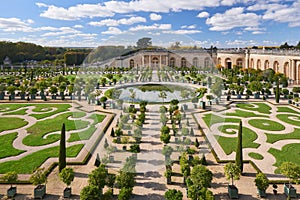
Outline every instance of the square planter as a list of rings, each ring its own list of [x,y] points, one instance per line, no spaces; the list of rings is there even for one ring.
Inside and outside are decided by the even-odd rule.
[[[7,197],[9,198],[13,198],[17,193],[17,187],[10,187],[7,191]]]
[[[70,198],[71,196],[71,188],[68,187],[64,189],[63,197],[66,198]]]
[[[230,199],[238,199],[239,198],[238,193],[238,188],[234,185],[228,185],[228,192]]]
[[[34,196],[35,200],[36,198],[43,199],[43,198],[46,193],[46,185],[38,185],[34,190]]]
[[[291,196],[289,197],[296,198],[297,196],[296,189],[290,184],[284,184],[284,192],[286,196]]]
[[[264,190],[257,189],[257,193],[259,197],[263,198],[267,196],[266,191]]]

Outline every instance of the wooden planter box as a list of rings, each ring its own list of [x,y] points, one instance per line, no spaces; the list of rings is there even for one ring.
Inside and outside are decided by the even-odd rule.
[[[43,199],[43,198],[46,193],[46,185],[38,185],[34,190],[34,196],[35,200],[36,198]]]
[[[17,187],[9,187],[11,188],[7,189],[7,197],[9,198],[13,198],[17,193]]]
[[[239,198],[238,193],[238,188],[234,185],[228,185],[228,192],[230,199],[234,199],[232,198],[237,199]]]
[[[296,198],[297,196],[296,190],[292,185],[288,184],[284,184],[284,192],[286,196],[289,196],[293,198]]]
[[[70,198],[71,196],[71,188],[68,187],[64,189],[63,197],[66,198]]]

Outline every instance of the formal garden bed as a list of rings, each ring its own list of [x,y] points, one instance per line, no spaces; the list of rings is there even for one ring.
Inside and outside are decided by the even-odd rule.
[[[218,112],[206,112],[194,115],[199,116],[199,120],[203,121],[207,128],[202,127],[207,138],[213,146],[215,152],[220,160],[234,160],[234,157],[236,149],[238,124],[241,119],[243,123],[243,138],[244,160],[250,160],[260,169],[264,169],[263,173],[269,174],[280,173],[277,169],[282,163],[288,161],[300,164],[298,157],[300,138],[300,131],[299,127],[300,122],[298,114],[299,114],[299,109],[289,105],[285,106],[279,105],[277,106],[267,102],[259,102],[234,102],[230,104],[228,109]]]
[[[67,158],[72,160],[72,163],[77,163],[84,162],[85,157],[89,155],[84,152],[85,156],[78,157],[84,148],[91,149],[90,145],[97,140],[103,133],[95,135],[98,125],[102,123],[110,114],[102,113],[96,111],[88,113],[81,111],[79,106],[72,106],[66,103],[58,104],[60,103],[50,104],[20,103],[13,104],[5,103],[0,105],[0,140],[1,144],[0,149],[0,175],[12,171],[21,174],[31,174],[42,165],[50,158],[57,158],[59,153],[59,143],[61,132],[61,127],[64,122],[67,134],[66,140],[67,142],[66,154]],[[103,129],[107,126],[108,120],[104,125],[99,128]],[[50,163],[45,166],[53,166]],[[90,144],[89,140],[94,141]]]

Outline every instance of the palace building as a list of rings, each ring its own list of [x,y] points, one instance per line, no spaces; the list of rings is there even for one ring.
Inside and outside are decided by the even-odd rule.
[[[211,50],[200,49],[190,50],[175,50],[157,49],[155,50],[142,50],[123,56],[115,58],[105,63],[106,66],[115,67],[144,67],[148,66],[154,68],[165,66],[175,67],[189,67],[193,66],[202,69],[208,69],[220,65],[225,68],[231,68],[235,66],[240,66],[244,68],[250,68],[264,70],[271,68],[276,72],[285,74],[289,79],[292,84],[300,84],[300,51],[294,50],[290,50],[274,49],[270,50],[258,49],[233,49]]]

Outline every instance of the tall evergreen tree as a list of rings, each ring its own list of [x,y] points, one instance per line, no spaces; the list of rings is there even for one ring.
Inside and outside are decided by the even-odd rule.
[[[65,133],[65,124],[63,123],[61,131],[60,145],[59,160],[59,172],[66,167],[66,150]]]
[[[243,149],[242,144],[242,122],[240,119],[238,134],[238,139],[236,153],[235,163],[239,168],[242,174],[243,170],[243,154],[242,147]]]
[[[276,103],[279,103],[280,98],[280,94],[279,83],[280,82],[279,79],[279,77],[276,82],[276,95],[275,93],[276,97]]]

